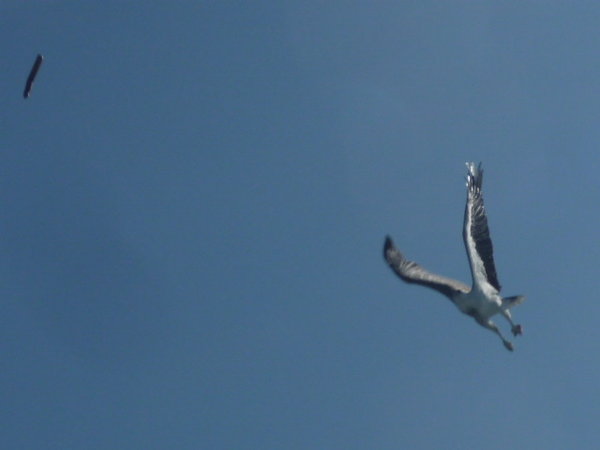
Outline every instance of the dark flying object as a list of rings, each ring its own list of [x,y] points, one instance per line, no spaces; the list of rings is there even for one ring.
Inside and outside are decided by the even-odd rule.
[[[483,172],[481,164],[467,163],[467,199],[464,220],[463,237],[470,265],[472,277],[472,286],[470,287],[461,282],[432,273],[416,263],[406,259],[400,251],[396,249],[390,236],[386,237],[384,247],[384,258],[393,271],[405,282],[419,284],[436,290],[449,298],[461,312],[474,318],[477,323],[497,334],[507,349],[513,351],[513,344],[504,337],[496,325],[490,318],[499,313],[507,319],[511,326],[514,337],[522,333],[522,326],[514,323],[509,310],[525,300],[524,296],[516,296],[504,298],[499,294],[501,287],[498,281],[493,256],[493,251],[481,189]]]
[[[43,61],[43,56],[40,54],[38,54],[32,67],[26,82],[25,88],[22,96],[26,99],[29,97],[32,87],[38,72]]]

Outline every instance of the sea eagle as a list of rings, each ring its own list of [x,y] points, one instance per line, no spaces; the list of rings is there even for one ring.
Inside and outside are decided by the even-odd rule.
[[[466,163],[468,171],[466,179],[467,199],[464,217],[463,238],[471,269],[472,281],[471,287],[461,282],[432,273],[416,263],[405,258],[388,235],[385,240],[383,254],[388,265],[404,282],[419,284],[436,290],[448,297],[461,312],[474,318],[477,323],[497,334],[507,349],[513,351],[513,344],[505,338],[491,318],[500,312],[509,322],[514,336],[522,335],[522,326],[514,323],[509,310],[524,301],[525,297],[521,295],[503,298],[500,294],[501,287],[498,281],[493,256],[493,247],[490,237],[481,189],[482,185],[483,171],[482,166],[470,162]]]

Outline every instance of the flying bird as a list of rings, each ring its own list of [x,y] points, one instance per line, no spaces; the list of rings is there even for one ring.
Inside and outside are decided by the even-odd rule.
[[[23,94],[23,96],[26,100],[29,96],[36,77],[44,58],[41,54],[38,54],[35,60],[27,79],[25,87]]]
[[[480,162],[479,166],[469,162],[467,166],[467,199],[464,217],[463,238],[471,269],[472,281],[471,287],[461,282],[432,273],[416,263],[405,258],[403,254],[397,249],[389,236],[386,237],[383,251],[385,260],[392,270],[403,280],[408,283],[414,283],[434,289],[448,297],[461,312],[474,318],[477,323],[497,334],[507,349],[513,351],[513,344],[505,338],[491,317],[499,313],[507,319],[511,326],[513,336],[522,335],[522,326],[514,323],[509,309],[525,301],[525,297],[521,295],[503,298],[500,294],[501,287],[497,275],[493,258],[493,249],[481,190],[482,186],[483,170]]]

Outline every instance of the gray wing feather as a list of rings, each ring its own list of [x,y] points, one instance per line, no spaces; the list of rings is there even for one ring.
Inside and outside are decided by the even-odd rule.
[[[413,283],[422,285],[434,289],[452,299],[455,294],[460,292],[465,293],[469,292],[470,288],[462,282],[434,274],[428,271],[416,263],[412,261],[407,260],[395,246],[391,238],[388,235],[385,240],[384,249],[384,258],[392,270],[403,280],[408,283]]]
[[[26,100],[28,98],[31,92],[35,79],[43,61],[43,56],[39,53],[36,58],[28,76],[23,94],[23,96]]]
[[[481,267],[485,272],[485,277],[490,284],[499,291],[502,289],[498,279],[493,257],[493,247],[490,235],[482,193],[482,186],[483,170],[480,163],[477,167],[474,163],[467,163],[468,170],[467,179],[467,201],[465,211],[463,234],[466,250],[468,255],[474,282],[477,280],[477,274]]]

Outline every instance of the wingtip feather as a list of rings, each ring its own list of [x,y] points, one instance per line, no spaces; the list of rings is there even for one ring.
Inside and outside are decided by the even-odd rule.
[[[471,190],[475,189],[480,191],[482,183],[483,173],[482,163],[480,162],[477,164],[473,162],[466,162],[466,164],[468,171],[466,178],[467,182],[467,187]]]
[[[390,236],[388,235],[386,235],[384,243],[383,251],[383,255],[384,259],[388,260],[387,255],[388,251],[394,248],[394,245],[392,240]]]

